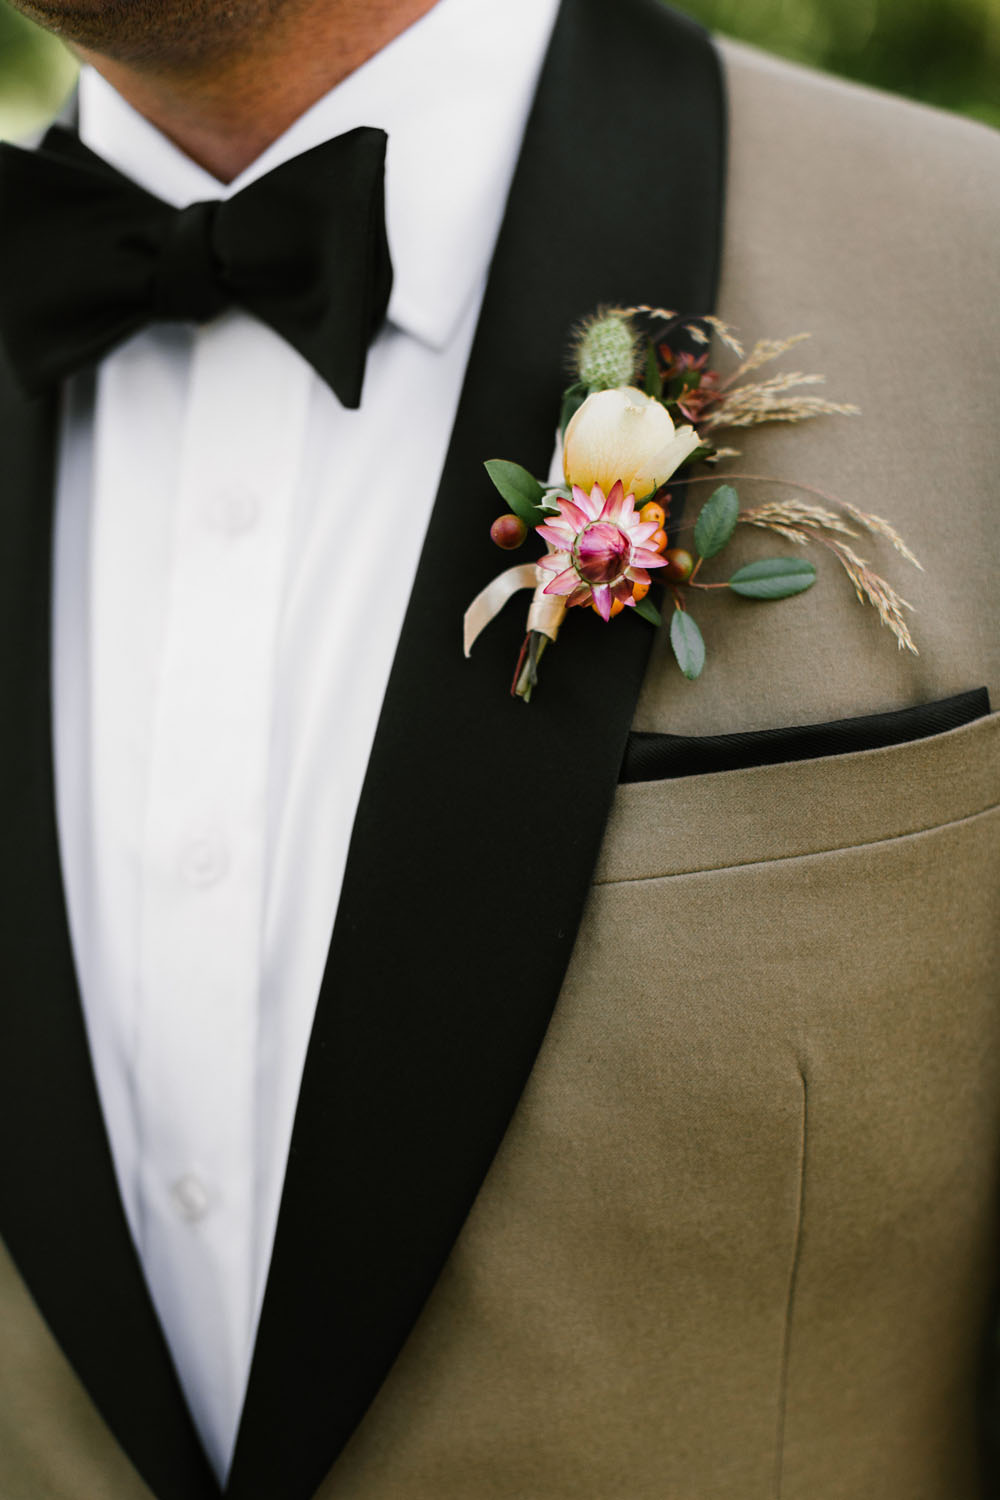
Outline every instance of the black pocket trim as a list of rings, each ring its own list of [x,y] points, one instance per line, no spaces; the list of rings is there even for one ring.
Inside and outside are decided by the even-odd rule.
[[[642,782],[699,774],[706,774],[893,746],[946,732],[991,713],[988,690],[984,686],[940,701],[899,710],[818,724],[709,736],[681,736],[633,731],[629,736],[619,778],[620,783]]]

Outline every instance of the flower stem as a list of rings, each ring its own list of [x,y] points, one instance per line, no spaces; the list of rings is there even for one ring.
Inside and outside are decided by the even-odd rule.
[[[538,664],[548,642],[548,637],[541,632],[532,630],[525,638],[520,651],[511,690],[512,696],[519,697],[530,703],[532,692],[538,681]]]

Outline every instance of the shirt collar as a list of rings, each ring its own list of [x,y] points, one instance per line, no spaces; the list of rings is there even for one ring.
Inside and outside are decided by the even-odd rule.
[[[560,0],[437,0],[435,7],[309,109],[231,184],[223,185],[179,150],[89,67],[81,74],[79,131],[83,143],[144,188],[179,208],[199,200],[226,198],[271,169],[327,139],[363,124],[387,130],[386,220],[395,278],[387,316],[392,322],[433,347],[444,347],[485,281],[531,103]]]

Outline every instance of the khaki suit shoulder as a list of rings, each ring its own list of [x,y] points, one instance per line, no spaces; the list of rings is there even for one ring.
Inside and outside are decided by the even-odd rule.
[[[983,627],[1000,561],[996,521],[1000,505],[1000,442],[995,416],[1000,396],[1000,134],[982,125],[776,59],[725,38],[719,44],[730,109],[727,209],[718,310],[746,342],[808,331],[812,339],[769,368],[823,373],[823,396],[858,405],[861,414],[735,433],[741,457],[728,468],[814,486],[893,520],[926,566],[919,575],[881,545],[861,547],[915,607],[911,623],[921,655],[899,654],[870,609],[861,609],[830,558],[819,559],[820,581],[812,592],[775,610],[750,610],[724,596],[706,600],[707,626],[717,643],[702,681],[686,692],[661,641],[641,701],[635,728],[707,734],[845,717],[926,702],[984,684],[1000,705],[1000,641]],[[794,491],[747,483],[741,496],[745,504]],[[761,555],[763,537],[742,536],[745,556]]]
[[[735,138],[730,142],[732,159],[746,165],[748,153],[765,144],[787,170],[798,166],[808,184],[814,183],[818,164],[823,169],[825,181],[851,189],[861,177],[870,182],[881,173],[885,189],[896,192],[901,206],[909,196],[930,193],[932,201],[979,202],[984,221],[1000,228],[1000,204],[995,193],[1000,166],[1000,132],[969,118],[793,63],[727,37],[714,39],[724,67]]]

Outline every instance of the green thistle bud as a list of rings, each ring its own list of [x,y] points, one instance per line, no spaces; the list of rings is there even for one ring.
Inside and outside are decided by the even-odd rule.
[[[623,314],[612,310],[603,310],[582,324],[577,336],[574,353],[576,367],[579,379],[591,393],[632,384],[638,365],[639,350],[636,332],[629,318]]]

